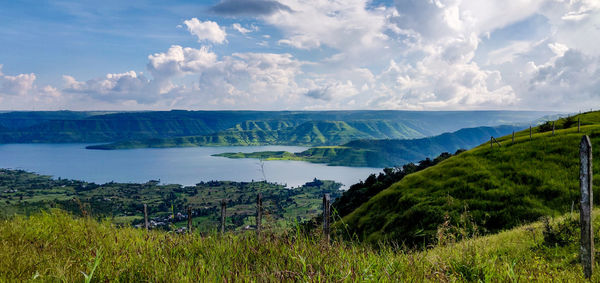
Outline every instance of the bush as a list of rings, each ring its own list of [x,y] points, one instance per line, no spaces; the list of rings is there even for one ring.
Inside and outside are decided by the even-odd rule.
[[[567,246],[570,244],[578,242],[578,235],[580,230],[579,225],[579,220],[572,218],[568,218],[563,221],[556,223],[552,223],[550,217],[544,217],[543,220],[544,227],[543,234],[544,240],[542,244],[548,247],[553,247],[557,246],[562,247]]]
[[[545,123],[538,126],[539,132],[547,132],[552,130],[553,126],[553,122],[551,121],[546,121]]]
[[[567,129],[575,125],[577,122],[574,118],[573,116],[570,116],[566,118],[563,124],[563,129]]]

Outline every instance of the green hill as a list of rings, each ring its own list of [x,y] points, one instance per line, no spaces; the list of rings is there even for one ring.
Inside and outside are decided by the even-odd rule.
[[[435,237],[439,226],[446,221],[458,223],[466,211],[483,233],[492,233],[536,220],[543,215],[556,215],[569,211],[574,204],[576,209],[579,197],[578,185],[579,181],[579,143],[583,134],[589,134],[594,145],[600,144],[600,112],[592,112],[556,121],[556,135],[551,134],[552,125],[548,123],[534,128],[533,140],[529,140],[529,130],[518,132],[514,144],[509,135],[498,139],[502,146],[491,148],[488,142],[478,147],[450,158],[434,166],[408,176],[373,197],[344,218],[344,229],[361,239],[370,242],[389,240],[403,242],[409,245],[419,245],[431,243]],[[577,117],[583,120],[582,133],[577,133]],[[598,156],[600,146],[596,146],[593,153]],[[598,172],[600,164],[594,163],[594,171]]]
[[[277,120],[269,120],[267,121],[248,121],[237,124],[231,129],[220,131],[216,133],[199,136],[192,136],[169,138],[158,138],[118,142],[109,144],[88,146],[88,149],[116,149],[176,147],[201,146],[224,146],[273,145],[303,145],[307,146],[318,145],[332,145],[345,143],[357,139],[391,138],[406,137],[423,137],[417,126],[408,126],[404,123],[385,120],[369,120],[337,121],[313,121],[303,122],[296,125],[297,121]]]
[[[323,146],[313,147],[298,153],[283,152],[279,151],[275,152],[231,153],[222,153],[214,155],[231,158],[255,158],[267,160],[299,160],[317,163],[324,163],[334,166],[379,167],[393,167],[412,162],[416,162],[426,158],[436,156],[443,152],[454,152],[459,149],[473,147],[487,140],[492,136],[501,136],[523,128],[518,126],[499,126],[497,127],[482,127],[462,129],[452,133],[445,133],[438,136],[416,139],[367,139],[355,140],[339,146]],[[353,132],[347,129],[345,133]]]
[[[376,250],[369,246],[335,240],[331,245],[325,245],[318,235],[304,236],[296,233],[272,234],[267,231],[260,240],[251,232],[237,234],[229,233],[222,237],[216,234],[201,235],[197,233],[187,235],[130,228],[119,228],[107,221],[99,222],[90,218],[75,218],[63,212],[55,211],[44,214],[35,214],[30,217],[19,216],[0,220],[0,282],[44,281],[86,282],[123,281],[171,282],[259,281],[264,282],[475,282],[585,282],[578,258],[578,236],[577,221],[572,221],[570,217],[553,221],[548,225],[536,223],[493,235],[457,242],[440,233],[440,241],[435,248],[423,251],[403,251],[391,246],[382,246]],[[600,272],[595,272],[590,282],[600,281]],[[594,231],[598,231],[600,219],[596,218]]]
[[[553,114],[549,112],[521,111],[441,111],[437,112],[415,111],[192,111],[174,110],[170,111],[114,112],[30,111],[0,112],[0,143],[105,143],[130,141],[138,147],[150,140],[151,145],[175,146],[182,145],[188,146],[201,144],[218,145],[229,140],[237,144],[272,144],[268,137],[278,134],[286,134],[282,142],[302,144],[339,144],[357,138],[412,138],[435,135],[443,132],[457,130],[461,128],[488,125],[512,124],[531,121],[544,115]],[[319,125],[314,130],[312,125],[306,123],[305,128],[299,127],[302,123],[330,121],[336,123]],[[183,138],[183,141],[158,141],[158,139]],[[297,131],[288,131],[297,127]],[[326,143],[321,137],[327,137]],[[263,134],[268,138],[260,138]],[[345,129],[352,131],[346,133]]]

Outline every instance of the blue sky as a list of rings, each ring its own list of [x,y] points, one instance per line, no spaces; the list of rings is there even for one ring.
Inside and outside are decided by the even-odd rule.
[[[101,1],[3,1],[0,6],[0,110],[55,109],[88,110],[245,109],[270,110],[305,109],[404,109],[409,110],[520,109],[574,111],[596,107],[600,99],[600,2],[591,0],[570,1],[550,0],[398,0],[394,1],[336,0]]]

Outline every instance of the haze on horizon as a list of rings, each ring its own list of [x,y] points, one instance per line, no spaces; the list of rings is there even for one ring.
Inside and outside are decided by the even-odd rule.
[[[598,107],[600,100],[600,0],[395,0],[309,0],[126,1],[42,1],[24,0],[0,2],[0,110],[155,110],[182,109],[199,110],[222,109],[282,110],[357,109],[444,110],[479,110],[492,109],[578,111]]]

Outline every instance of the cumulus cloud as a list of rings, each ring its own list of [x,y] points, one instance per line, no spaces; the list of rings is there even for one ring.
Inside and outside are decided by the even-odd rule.
[[[325,81],[316,81],[318,82],[311,81],[309,84],[310,89],[305,93],[306,96],[311,98],[316,99],[327,101],[338,100],[344,99],[355,95],[359,93],[350,80],[343,82],[338,81],[329,79]],[[321,86],[317,85],[321,84]]]
[[[387,69],[378,75],[372,87],[375,94],[368,104],[376,108],[409,109],[470,109],[474,107],[496,108],[514,105],[518,100],[515,93],[510,86],[504,86],[501,75],[498,71],[483,70],[473,63],[451,64],[440,58],[430,58],[413,66],[409,65],[401,65],[391,61]]]
[[[152,79],[146,78],[143,74],[132,71],[107,75],[103,77],[85,81],[79,81],[71,76],[64,76],[64,92],[72,94],[83,94],[94,100],[109,102],[133,103],[145,105],[168,105],[168,107],[223,108],[246,108],[250,105],[262,106],[272,109],[285,104],[294,99],[302,90],[296,82],[296,76],[302,73],[301,68],[303,63],[289,54],[261,53],[237,53],[219,58],[206,47],[198,49],[173,45],[166,52],[149,55],[148,71],[152,74]],[[188,83],[175,83],[175,78],[185,78]]]
[[[277,1],[269,0],[224,0],[212,7],[211,10],[219,14],[228,15],[246,15],[255,16],[268,15],[278,11],[283,11],[292,12],[292,10],[287,6]]]
[[[593,0],[579,0],[575,1],[547,1],[540,11],[548,20],[553,28],[553,33],[551,36],[554,40],[572,48],[579,50],[584,53],[590,55],[600,56],[600,26],[600,2]]]
[[[11,109],[14,110],[18,109],[23,110],[30,110],[38,105],[45,109],[57,109],[55,107],[68,101],[62,93],[55,87],[48,85],[40,87],[36,83],[37,76],[34,73],[13,75],[7,75],[2,72],[2,66],[0,63],[0,100],[3,110]]]
[[[167,52],[153,54],[148,56],[149,62],[147,67],[151,74],[157,79],[170,77],[176,75],[187,73],[201,72],[203,70],[214,65],[217,59],[217,55],[210,51],[208,47],[204,46],[198,49],[176,45],[172,45]]]
[[[36,75],[34,73],[26,74],[21,74],[13,76],[8,75],[4,75],[2,71],[3,65],[0,64],[0,94],[11,95],[23,95],[29,92],[34,89],[34,83],[36,79]]]
[[[220,104],[239,109],[243,105],[253,105],[271,108],[275,105],[283,106],[282,101],[288,102],[296,97],[300,88],[296,81],[296,76],[302,73],[301,68],[303,63],[289,54],[259,53],[235,53],[230,56],[225,56],[211,68],[201,74],[198,81],[198,91],[214,105]]]
[[[203,45],[195,48],[172,45],[168,50],[148,55],[147,78],[140,72],[116,73],[85,81],[66,76],[64,89],[36,87],[36,74],[3,75],[0,67],[0,91],[4,98],[32,93],[47,97],[86,97],[95,101],[125,105],[206,109],[332,109],[366,108],[381,109],[494,109],[503,108],[544,109],[575,108],[600,101],[597,91],[600,83],[600,2],[592,0],[557,1],[553,0],[431,0],[397,0],[392,3],[364,0],[223,0],[210,9],[220,15],[252,17],[244,24],[228,22],[228,30],[246,34],[258,31],[255,24],[265,26],[255,38],[246,37],[243,41],[256,40],[245,47],[231,46],[216,53],[210,46],[227,42],[227,34],[222,22],[202,21],[195,18],[184,21],[184,25]],[[276,41],[279,46],[268,45]]]
[[[333,1],[312,1],[286,0],[281,2],[290,7],[294,12],[282,10],[263,18],[266,22],[282,30],[285,37],[278,43],[302,49],[313,49],[325,46],[343,50],[351,48],[366,48],[378,46],[389,37],[384,32],[388,30],[386,18],[394,11],[386,8],[372,9],[367,7],[369,2],[365,0]]]
[[[129,71],[124,73],[120,73],[108,74],[104,77],[92,79],[84,82],[76,80],[73,76],[63,75],[64,87],[63,91],[70,93],[75,93],[86,94],[95,99],[100,100],[114,102],[129,100],[135,100],[143,103],[156,100],[155,92],[149,91],[150,81],[143,74],[133,71]]]
[[[199,42],[208,41],[215,43],[221,44],[225,42],[227,34],[225,30],[220,27],[216,22],[211,21],[207,21],[201,22],[197,18],[193,18],[184,22],[188,30],[192,35],[196,36]]]
[[[1,90],[3,93],[17,95],[23,95],[31,91],[34,87],[34,83],[36,79],[36,75],[32,73],[28,74],[21,74],[14,76],[9,76],[7,75],[0,77],[0,79],[2,86]]]
[[[579,51],[570,49],[547,61],[545,64],[537,65],[533,62],[528,62],[529,69],[521,75],[524,82],[520,86],[519,90],[528,105],[538,105],[542,104],[551,107],[566,107],[581,109],[595,106],[600,98],[598,91],[600,88],[600,57],[586,55]]]

